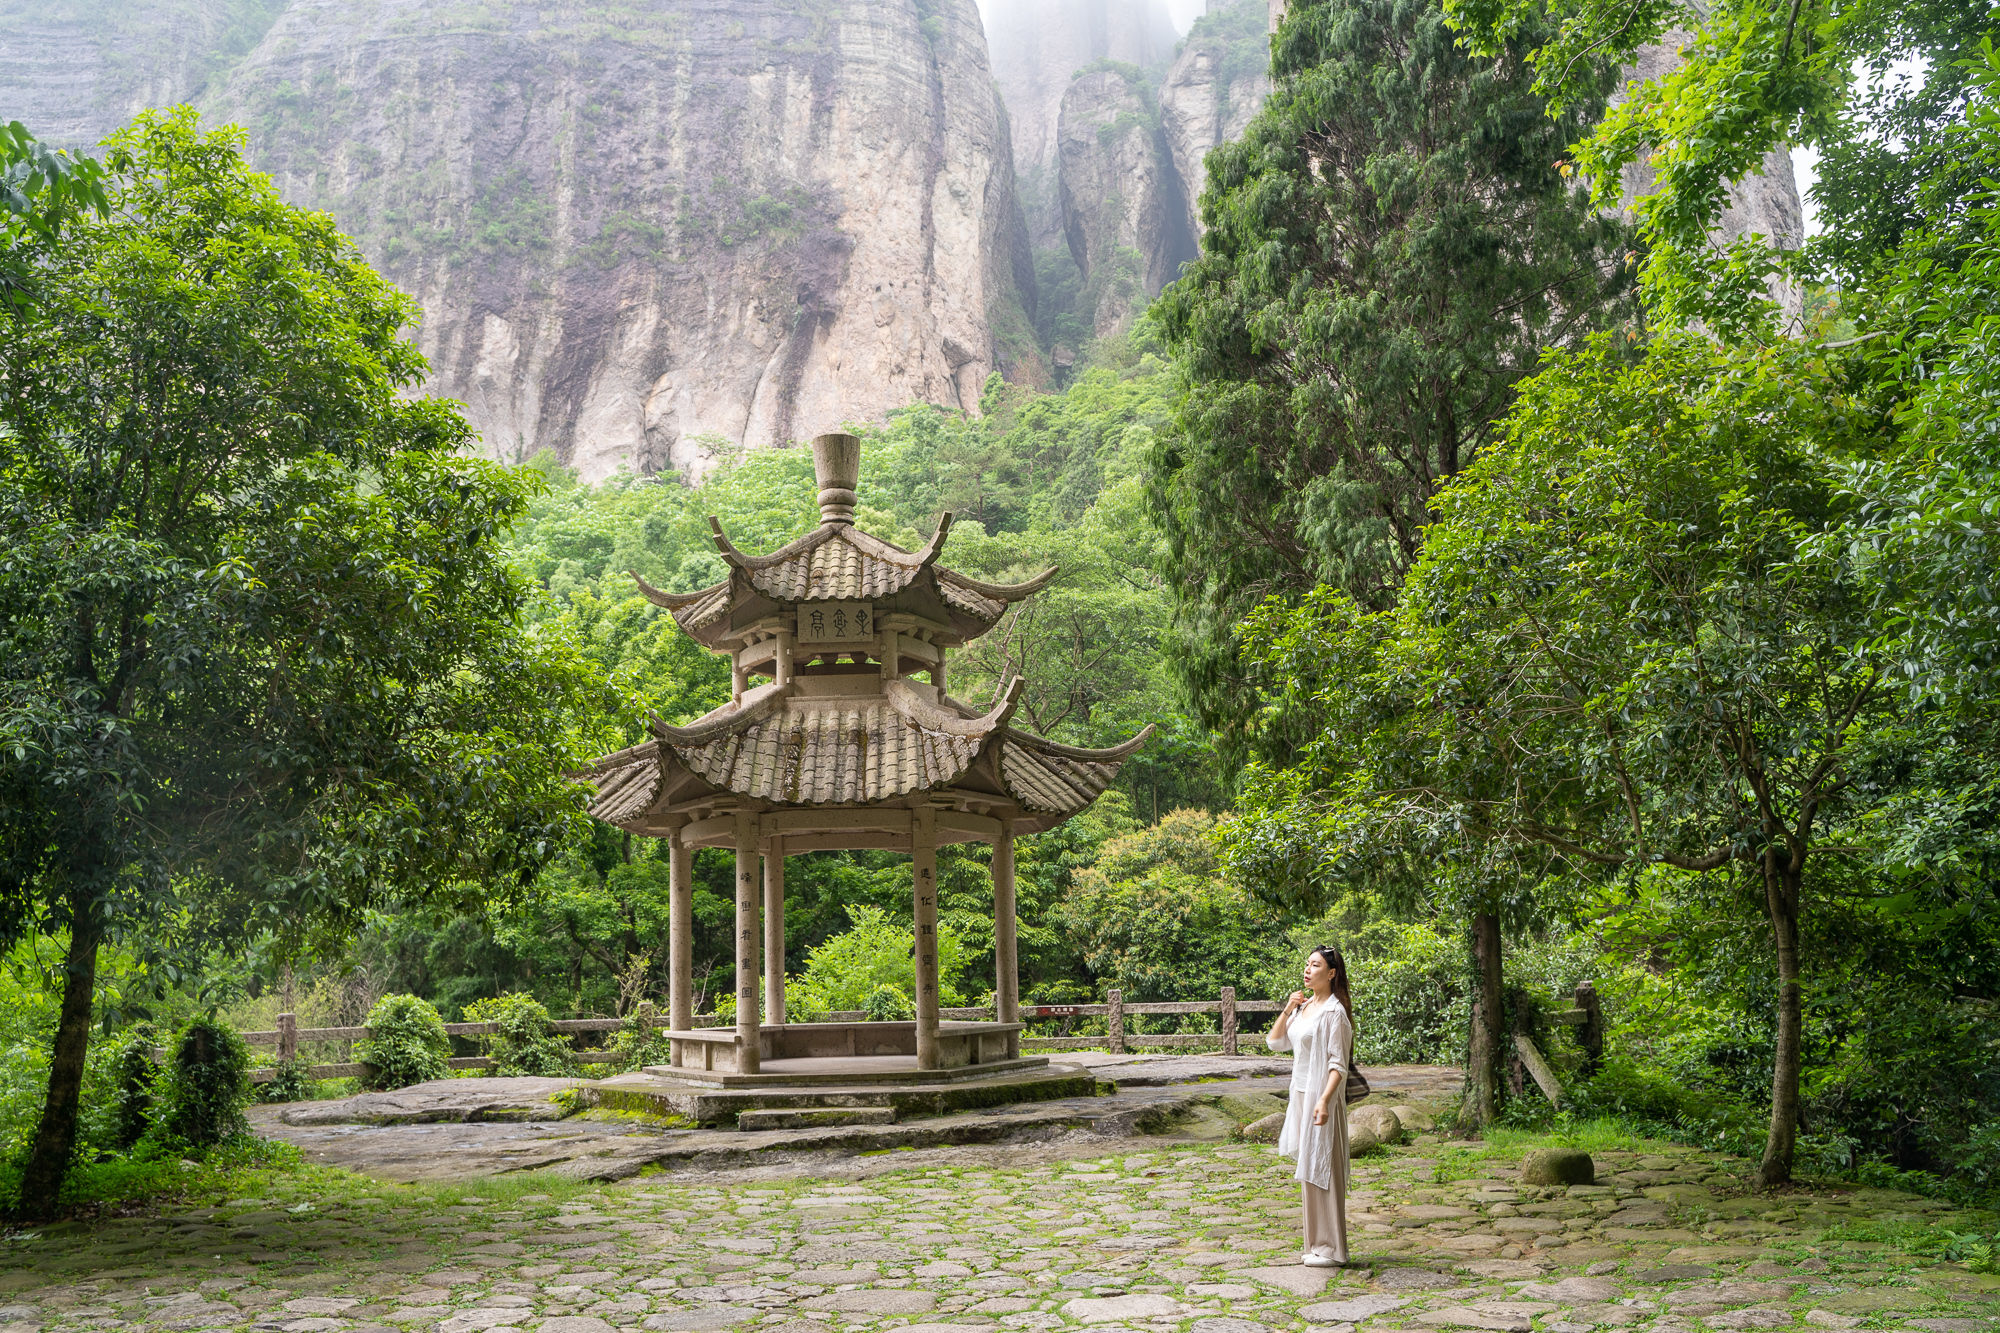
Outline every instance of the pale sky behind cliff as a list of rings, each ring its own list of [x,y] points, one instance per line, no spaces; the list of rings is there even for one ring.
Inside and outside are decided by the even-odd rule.
[[[1205,11],[1206,0],[1164,0],[1178,34],[1185,35],[1195,19]],[[983,15],[998,7],[1004,7],[1008,0],[976,0]]]

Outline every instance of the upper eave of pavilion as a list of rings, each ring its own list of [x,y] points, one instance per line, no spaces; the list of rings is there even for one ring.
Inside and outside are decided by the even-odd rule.
[[[671,830],[675,811],[724,800],[759,809],[865,809],[936,800],[1014,819],[1021,833],[1044,832],[1085,809],[1109,787],[1125,761],[1151,738],[1152,726],[1121,746],[1099,750],[1062,745],[1012,725],[1022,683],[1016,679],[984,713],[906,680],[891,680],[876,694],[845,698],[805,697],[793,686],[767,684],[685,728],[654,723],[655,738],[600,760],[583,775],[598,790],[589,810],[595,817],[635,833],[657,835]]]
[[[908,612],[942,629],[957,643],[972,640],[992,629],[1010,605],[1044,588],[1059,570],[1053,567],[1020,584],[985,583],[937,564],[953,517],[948,512],[924,550],[912,553],[843,522],[827,522],[779,550],[764,556],[749,556],[734,547],[715,518],[709,519],[717,548],[730,567],[730,578],[711,587],[685,594],[667,593],[633,575],[645,597],[671,613],[682,630],[711,650],[727,651],[733,638],[747,628],[786,608],[813,601],[865,601],[880,607],[880,613]]]

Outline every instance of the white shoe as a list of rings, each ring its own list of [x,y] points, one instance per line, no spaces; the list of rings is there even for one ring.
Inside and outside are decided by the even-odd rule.
[[[1340,1267],[1341,1263],[1330,1255],[1320,1251],[1312,1251],[1305,1254],[1302,1259],[1302,1264],[1307,1267],[1318,1268],[1329,1268]]]

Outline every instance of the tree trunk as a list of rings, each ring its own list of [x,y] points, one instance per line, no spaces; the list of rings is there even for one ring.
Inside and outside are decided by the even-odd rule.
[[[1798,950],[1802,871],[1788,855],[1781,867],[1775,848],[1763,857],[1768,908],[1776,946],[1779,987],[1770,1128],[1758,1175],[1759,1186],[1767,1187],[1790,1181],[1800,1110],[1800,1083],[1802,1056],[1802,995]]]
[[[45,1106],[22,1179],[19,1210],[28,1220],[46,1220],[57,1216],[59,1197],[73,1158],[79,1125],[80,1097],[85,1068],[102,923],[93,905],[79,904],[73,913],[62,1003],[54,1042]]]
[[[1500,925],[1496,913],[1478,912],[1473,916],[1473,957],[1475,976],[1470,1023],[1468,1067],[1466,1072],[1465,1107],[1467,1120],[1478,1127],[1492,1123],[1498,1116],[1500,1066],[1502,1047],[1502,967]]]

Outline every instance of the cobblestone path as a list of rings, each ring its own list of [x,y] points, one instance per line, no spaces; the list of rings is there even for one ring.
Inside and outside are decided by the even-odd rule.
[[[1515,1168],[1422,1139],[1355,1163],[1355,1267],[1334,1273],[1299,1267],[1295,1185],[1267,1147],[1151,1140],[886,1155],[720,1177],[651,1176],[604,1187],[524,1176],[480,1181],[467,1189],[386,1186],[328,1171],[276,1178],[271,1197],[139,1218],[70,1224],[0,1240],[0,1333],[45,1333],[90,1328],[357,1333],[390,1331],[604,1333],[613,1328],[772,1333],[1044,1333],[1222,1333],[1485,1330],[1501,1333],[1737,1333],[1741,1330],[1907,1329],[1920,1333],[2000,1333],[2000,1280],[1907,1252],[1947,1228],[1993,1224],[1905,1194],[1849,1189],[1746,1195],[1731,1163],[1697,1153],[1599,1154],[1599,1186],[1544,1191],[1516,1186]]]

